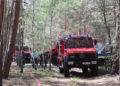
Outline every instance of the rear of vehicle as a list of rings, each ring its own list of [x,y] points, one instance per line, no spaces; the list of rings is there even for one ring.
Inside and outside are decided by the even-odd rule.
[[[24,46],[23,49],[23,56],[25,63],[30,63],[31,61],[31,57],[32,59],[30,51],[28,46]]]

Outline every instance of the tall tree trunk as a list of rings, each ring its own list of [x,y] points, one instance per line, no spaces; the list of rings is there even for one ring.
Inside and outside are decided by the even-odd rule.
[[[13,58],[12,58],[15,46],[16,38],[18,28],[19,16],[20,12],[21,0],[16,0],[15,3],[15,14],[13,27],[11,40],[8,53],[6,57],[4,58],[6,58],[5,61],[5,62],[3,70],[4,73],[3,78],[8,78],[9,74],[9,72],[11,64]]]
[[[120,63],[119,65],[120,61],[120,18],[119,20],[120,16],[120,0],[119,1],[118,6],[119,6],[118,10],[119,8],[119,12],[117,13],[115,19],[116,17],[115,21],[116,19],[116,26],[115,24],[116,28],[115,26],[116,30],[115,39],[115,43],[117,44],[115,49],[116,53],[115,51],[115,58],[114,56],[115,60],[112,66],[111,74],[119,73],[120,75]]]
[[[116,0],[113,0],[114,4],[113,10],[114,18],[114,22],[116,28]]]
[[[12,2],[12,4],[9,10],[8,9],[9,13],[7,14],[11,14],[7,16],[7,25],[6,30],[7,28],[6,32],[4,42],[3,42],[5,47],[4,48],[4,52],[3,53],[5,57],[6,55],[8,50],[8,46],[10,41],[11,36],[10,38],[11,33],[10,33],[12,28],[11,27],[13,22],[12,18],[13,20],[14,8],[14,2],[15,4],[14,0]]]
[[[2,74],[3,76],[2,67],[2,62],[3,54],[2,56],[3,44],[3,33],[2,35],[3,29],[3,24],[4,10],[4,0],[0,0],[0,86],[2,86]]]
[[[51,17],[50,32],[50,51],[52,48],[52,33],[53,21],[53,7],[54,3],[53,0],[52,0],[51,5],[50,11],[51,13],[50,17]],[[50,52],[50,58],[49,62],[50,60],[49,65],[49,70],[51,70],[51,57],[52,59],[51,54]]]
[[[118,5],[119,3],[119,12],[118,16],[119,14],[118,19],[119,19],[118,22],[118,52],[119,64],[119,82],[120,80],[120,0],[119,1]]]
[[[102,6],[103,10],[102,8],[103,13],[104,23],[105,29],[106,29],[109,42],[110,46],[111,44],[111,38],[110,29],[107,23],[107,19],[106,12],[105,0],[102,0],[103,8]],[[110,47],[111,51],[112,54],[112,47]]]

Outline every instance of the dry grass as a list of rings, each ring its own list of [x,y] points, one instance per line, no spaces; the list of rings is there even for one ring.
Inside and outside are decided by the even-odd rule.
[[[71,70],[71,77],[69,78],[64,78],[64,76],[58,72],[58,68],[54,67],[50,72],[48,69],[44,70],[43,68],[39,68],[38,70],[31,69],[33,68],[29,65],[27,65],[26,67],[25,65],[24,71],[26,71],[22,74],[18,72],[15,72],[19,70],[12,71],[11,70],[9,79],[5,80],[3,80],[3,86],[37,86],[37,85],[34,79],[27,73],[25,72],[31,72],[38,80],[39,78],[39,80],[42,85],[43,86],[120,86],[120,83],[118,79],[118,75],[116,75],[112,76],[108,74],[104,74],[102,70],[102,73],[99,72],[99,75],[95,77],[87,76],[88,77],[82,76],[84,75],[80,72],[82,71],[77,72],[73,70],[72,72]],[[18,69],[17,68],[14,63],[14,65],[12,66],[14,69]]]

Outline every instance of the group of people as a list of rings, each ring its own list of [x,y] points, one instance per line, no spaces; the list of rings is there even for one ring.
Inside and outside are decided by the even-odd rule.
[[[36,51],[33,51],[32,55],[35,63],[37,66],[39,62],[40,64],[40,66],[43,67],[43,66],[47,67],[47,65],[49,57],[49,52],[45,52],[39,55],[39,53],[38,55]]]

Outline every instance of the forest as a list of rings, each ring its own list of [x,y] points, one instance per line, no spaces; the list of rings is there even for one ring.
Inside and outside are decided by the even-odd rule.
[[[120,84],[120,26],[120,0],[0,0],[0,86],[64,86],[66,83],[66,86],[119,86]],[[70,78],[64,78],[68,75],[67,66],[64,67],[65,63],[64,60],[61,61],[63,62],[64,76],[58,72],[60,68],[58,65],[59,64],[59,56],[63,59],[68,57],[62,54],[68,53],[67,48],[62,50],[61,45],[64,49],[66,46],[66,38],[69,36],[85,37],[89,36],[93,39],[101,40],[96,43],[102,42],[104,47],[106,48],[109,53],[109,55],[104,51],[104,55],[100,57],[104,62],[104,66],[96,67],[98,68],[98,75],[93,77],[89,77],[89,72],[87,77],[77,72],[75,75],[73,71],[70,74]],[[31,57],[29,65],[25,65],[24,58],[24,46],[29,47],[29,52]],[[16,52],[16,47],[20,48],[19,49],[19,55],[15,56]],[[38,58],[36,63],[34,56],[34,52],[36,52]],[[87,68],[87,72],[92,71],[92,67]],[[100,49],[95,51],[99,58],[99,54]],[[85,68],[82,67],[83,72],[87,73],[86,72]],[[105,72],[105,74],[101,74],[99,70]],[[62,44],[60,45],[59,40],[62,40]],[[108,78],[110,78],[106,82],[104,81]],[[87,51],[86,47],[84,51],[88,52]],[[94,66],[93,70],[97,69]],[[88,81],[93,79],[95,81]],[[100,84],[97,83],[101,80]],[[78,51],[73,50],[77,53]],[[86,56],[82,54],[81,56]],[[55,63],[57,66],[54,66]],[[73,52],[71,48],[72,54]],[[41,62],[40,64],[39,66],[39,62]],[[84,66],[87,67],[89,66]]]

